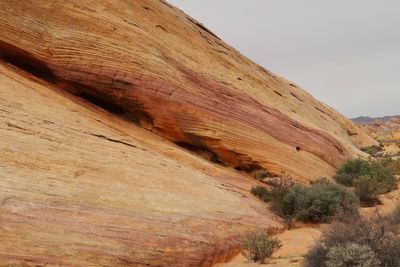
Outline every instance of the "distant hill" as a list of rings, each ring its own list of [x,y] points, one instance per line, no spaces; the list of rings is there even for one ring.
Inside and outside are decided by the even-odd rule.
[[[400,118],[400,115],[397,115],[393,116],[389,116],[379,117],[375,117],[361,116],[354,118],[350,119],[355,123],[360,124],[369,124],[369,123],[377,121],[386,122],[393,118]]]
[[[399,115],[395,116],[388,116],[375,118],[367,117],[359,117],[351,120],[358,125],[371,136],[382,143],[394,143],[392,142],[400,143],[400,116]]]

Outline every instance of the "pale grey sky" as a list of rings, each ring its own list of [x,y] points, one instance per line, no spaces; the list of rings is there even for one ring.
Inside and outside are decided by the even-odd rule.
[[[229,0],[169,0],[167,1],[181,9],[202,23],[221,38],[251,59],[270,70],[300,85],[314,96],[349,117],[363,115],[372,116],[395,115],[400,114],[400,0]]]

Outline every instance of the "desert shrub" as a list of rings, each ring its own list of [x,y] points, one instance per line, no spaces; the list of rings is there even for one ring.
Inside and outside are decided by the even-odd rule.
[[[375,157],[379,154],[378,153],[382,151],[382,148],[380,146],[372,145],[374,146],[370,146],[361,148],[361,151],[368,153],[370,156]]]
[[[368,161],[360,159],[351,159],[347,161],[339,168],[337,174],[354,174],[358,176],[361,175],[367,174],[370,166]]]
[[[265,187],[257,185],[258,186],[252,187],[252,188],[250,192],[255,196],[262,200],[266,202],[269,202],[271,199],[272,198],[270,193]]]
[[[284,197],[291,189],[294,185],[295,184],[292,177],[284,173],[283,172],[281,176],[274,180],[274,183],[272,183],[271,196],[274,201],[277,201],[281,202]]]
[[[342,219],[335,219],[329,228],[323,232],[321,239],[306,255],[306,266],[312,267],[337,266],[388,266],[393,267],[400,266],[400,237],[390,229],[395,225],[377,213],[367,217],[363,217],[358,214],[348,212],[337,217]],[[348,264],[328,265],[334,263],[334,255],[339,260],[350,256],[339,256],[344,253],[350,254],[359,259],[358,255],[362,254],[365,261],[364,264]],[[349,248],[350,244],[357,244],[358,248],[351,248],[352,252],[350,253]],[[372,255],[374,255],[375,262],[368,262]],[[367,245],[363,250],[360,248]]]
[[[242,243],[242,247],[243,251],[242,254],[248,259],[255,262],[259,261],[263,264],[266,257],[269,257],[277,250],[282,246],[280,240],[276,238],[272,238],[267,235],[263,230],[259,229],[247,234]]]
[[[397,187],[397,182],[395,177],[393,171],[386,167],[385,165],[382,161],[379,161],[371,163],[370,170],[368,174],[369,175],[373,178],[380,184],[378,193],[381,194],[389,192]]]
[[[380,262],[377,258],[373,250],[367,245],[362,245],[351,242],[347,242],[349,243],[340,244],[332,247],[328,249],[326,267],[339,267],[344,266],[342,267],[353,266],[372,267],[379,266]]]
[[[348,187],[351,187],[353,184],[354,179],[356,179],[356,176],[352,174],[348,174],[344,173],[345,174],[337,174],[333,177],[335,181],[339,184],[341,184]]]
[[[358,178],[359,176],[366,175],[368,174],[370,170],[370,166],[369,162],[361,159],[353,159],[346,161],[339,169],[334,177],[335,181],[346,186],[352,186],[354,179]]]
[[[389,192],[397,187],[397,182],[393,171],[388,166],[390,162],[389,160],[381,160],[370,163],[364,160],[357,159],[355,160],[350,160],[343,164],[334,177],[335,181],[346,186],[354,186],[356,194],[357,194],[363,203],[369,205],[374,203],[378,203],[377,199],[377,195]]]
[[[377,197],[378,193],[383,189],[380,189],[381,184],[375,179],[374,179],[369,175],[364,175],[366,176],[361,176],[357,178],[354,182],[355,193],[359,198],[361,202],[365,205],[370,206],[378,202]]]
[[[395,174],[400,175],[400,159],[398,159],[394,160],[389,158],[390,159],[387,159],[381,160],[381,164],[385,167],[391,171]]]
[[[357,205],[358,203],[357,197],[351,192],[347,190],[342,186],[323,181],[315,183],[308,187],[297,184],[293,186],[289,192],[283,198],[278,207],[283,215],[287,216],[289,215],[296,219],[307,222],[313,222],[317,223],[329,221],[333,215],[341,209],[345,207]]]

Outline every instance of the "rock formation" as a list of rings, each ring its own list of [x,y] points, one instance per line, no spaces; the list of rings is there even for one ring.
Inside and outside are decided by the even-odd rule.
[[[383,143],[387,143],[394,142],[400,143],[400,116],[389,116],[381,118],[372,118],[366,122],[360,122],[356,121],[360,126],[366,132],[376,139]]]
[[[229,169],[217,166],[188,153],[179,147],[137,126],[101,110],[89,103],[67,95],[49,83],[35,80],[14,68],[0,64],[0,235],[0,266],[25,262],[37,266],[98,266],[102,265],[109,266],[196,266],[202,264],[209,266],[213,261],[222,260],[238,250],[238,235],[256,226],[273,230],[283,228],[279,220],[268,211],[263,204],[250,195],[249,190],[254,183],[253,179]]]
[[[340,114],[318,101],[294,84],[265,70],[238,53],[202,25],[166,2],[155,0],[44,1],[2,0],[0,4],[0,178],[0,262],[15,264],[82,266],[95,265],[118,266],[208,266],[231,256],[238,248],[239,235],[257,226],[272,230],[282,229],[280,221],[248,192],[256,182],[245,173],[261,169],[277,175],[283,170],[301,182],[331,174],[346,158],[363,155],[357,148],[376,144],[374,140]]]
[[[175,8],[162,1],[130,1],[114,0],[89,2],[75,1],[43,1],[33,2],[8,0],[1,2],[0,35],[0,47],[3,58],[30,71],[56,85],[101,105],[108,106],[112,112],[125,116],[158,134],[180,144],[208,150],[216,154],[220,161],[239,169],[264,168],[271,172],[279,173],[283,170],[300,179],[308,179],[329,174],[345,159],[358,153],[353,142],[364,145],[374,142],[350,122],[334,111],[316,100],[295,85],[270,73],[247,59],[223,42],[203,26]]]

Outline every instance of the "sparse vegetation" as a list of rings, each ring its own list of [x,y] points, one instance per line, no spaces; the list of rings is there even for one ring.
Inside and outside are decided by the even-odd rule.
[[[400,174],[400,159],[396,160],[385,158],[370,162],[360,159],[350,160],[344,163],[333,178],[338,184],[332,183],[327,179],[320,179],[307,186],[299,184],[295,184],[290,176],[283,175],[278,178],[270,178],[263,180],[272,188],[269,190],[262,186],[252,187],[252,193],[261,199],[270,203],[274,211],[284,218],[289,228],[294,220],[316,223],[332,222],[331,226],[323,233],[322,238],[308,253],[306,257],[306,266],[314,267],[354,266],[373,267],[377,266],[400,267],[400,209],[400,205],[388,216],[380,216],[377,212],[372,216],[364,217],[360,215],[358,210],[360,201],[364,206],[372,206],[380,203],[378,195],[390,192],[398,186],[395,174]],[[249,253],[251,243],[254,250],[257,237],[248,238],[245,252],[248,258],[254,261],[261,260],[260,256]],[[349,190],[345,187],[354,187]]]
[[[255,262],[260,261],[260,263],[265,263],[265,258],[270,256],[277,250],[282,246],[280,240],[276,238],[270,238],[266,232],[260,229],[258,229],[248,234],[244,239],[242,245],[242,250],[243,248],[242,254],[248,259]]]
[[[310,250],[306,256],[306,266],[312,267],[349,266],[386,266],[393,267],[400,266],[400,236],[395,232],[399,211],[392,212],[394,214],[386,217],[381,216],[377,213],[367,217],[360,216],[357,212],[347,212],[344,210],[342,214],[338,215],[329,228],[324,232],[320,241]]]

